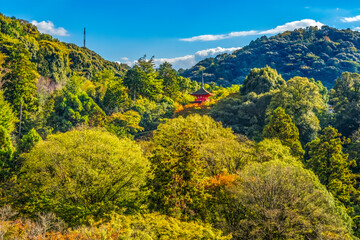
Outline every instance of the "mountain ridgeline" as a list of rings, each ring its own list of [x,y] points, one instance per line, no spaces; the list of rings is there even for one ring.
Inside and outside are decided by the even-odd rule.
[[[219,55],[214,58],[208,58],[201,61],[191,68],[181,72],[182,76],[191,78],[193,80],[201,81],[202,71],[205,82],[214,82],[220,85],[227,86],[234,84],[241,84],[252,68],[261,68],[267,65],[277,70],[282,76],[286,80],[296,76],[306,77],[321,81],[326,87],[331,88],[343,71],[360,73],[360,32],[349,30],[351,29],[341,30],[325,26],[321,28],[313,27],[291,31],[287,31],[272,37],[268,37],[264,36],[253,41],[248,45],[230,54],[223,54]]]
[[[10,61],[12,57],[21,53],[28,58],[32,62],[36,64],[37,71],[40,75],[57,83],[62,82],[69,78],[73,72],[90,79],[95,73],[106,69],[111,70],[117,75],[122,76],[128,66],[124,64],[120,64],[104,60],[101,56],[86,48],[80,47],[74,44],[61,42],[49,35],[40,33],[35,26],[24,20],[4,16],[0,13],[0,52],[6,55],[6,62]]]

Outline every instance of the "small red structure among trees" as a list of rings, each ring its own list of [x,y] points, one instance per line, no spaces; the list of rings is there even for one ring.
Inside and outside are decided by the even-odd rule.
[[[196,100],[193,102],[191,103],[202,103],[208,101],[209,101],[208,97],[213,95],[213,94],[209,92],[202,86],[199,90],[193,93],[191,93],[191,95],[196,97]]]

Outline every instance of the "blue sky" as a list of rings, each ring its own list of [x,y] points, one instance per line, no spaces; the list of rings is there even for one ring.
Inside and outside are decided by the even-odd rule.
[[[323,24],[341,29],[348,28],[360,31],[360,1],[311,1],[307,0],[299,1],[269,1],[259,0],[255,1],[211,0],[194,0],[170,1],[161,0],[146,1],[142,0],[132,1],[57,0],[45,1],[11,0],[13,1],[1,1],[0,12],[8,16],[24,19],[37,25],[41,31],[49,33],[62,41],[82,45],[83,37],[83,27],[87,28],[87,47],[98,53],[106,59],[113,61],[131,62],[145,55],[155,57],[157,63],[167,60],[177,68],[182,67],[186,68],[191,66],[201,59],[224,52],[230,52],[247,44],[252,40],[264,35],[270,36],[287,29],[291,29],[303,26],[314,25],[320,26]]]

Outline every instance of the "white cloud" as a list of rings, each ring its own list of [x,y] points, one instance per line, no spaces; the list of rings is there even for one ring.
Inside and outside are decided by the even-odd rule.
[[[195,55],[186,55],[186,56],[171,58],[162,58],[154,59],[155,64],[158,66],[163,63],[166,62],[168,62],[174,66],[172,67],[176,69],[183,68],[188,68],[196,64],[197,63]]]
[[[122,61],[115,61],[116,63],[121,64],[126,64],[132,67],[132,66],[136,64],[138,62],[136,60],[134,61],[127,60],[129,61],[124,60]]]
[[[226,39],[230,38],[243,36],[256,35],[257,31],[241,31],[239,32],[232,32],[228,34],[212,35],[202,35],[189,38],[187,38],[179,39],[182,41],[192,42],[195,41],[212,41]]]
[[[182,41],[191,42],[198,41],[212,41],[226,39],[230,38],[243,36],[260,35],[276,34],[282,32],[289,30],[289,31],[300,28],[305,28],[311,26],[315,26],[320,27],[324,25],[320,22],[310,19],[302,19],[304,20],[290,22],[283,25],[278,26],[272,29],[261,31],[254,30],[248,31],[232,32],[227,34],[213,35],[204,35],[196,36],[189,38],[183,38],[179,40]]]
[[[67,30],[62,27],[60,27],[56,28],[52,21],[44,21],[38,22],[35,20],[34,19],[31,23],[37,27],[39,31],[39,32],[49,34],[55,36],[69,36]]]
[[[129,58],[125,57],[122,57],[121,60],[124,61],[129,61]]]
[[[315,26],[319,27],[319,28],[323,26],[324,24],[321,23],[311,19],[302,19],[304,20],[290,22],[283,25],[277,26],[276,28],[264,31],[261,31],[257,34],[261,35],[274,34],[280,33],[286,31],[290,31],[301,28],[305,28],[311,26],[315,27]]]
[[[341,20],[344,22],[353,22],[360,21],[360,15],[358,15],[354,17],[346,17]]]
[[[356,27],[352,30],[357,31],[359,31],[360,33],[360,27]]]
[[[240,47],[227,48],[217,47],[218,48],[214,48],[197,51],[196,53],[192,55],[188,55],[180,57],[170,58],[155,58],[154,61],[157,67],[158,66],[165,62],[169,62],[176,69],[182,68],[186,69],[191,67],[197,63],[198,62],[208,57],[214,57],[219,54],[222,53],[230,53],[236,50],[240,49]],[[123,61],[119,62],[119,61],[116,63],[125,63],[129,65],[129,66],[133,66],[137,62],[135,61]]]

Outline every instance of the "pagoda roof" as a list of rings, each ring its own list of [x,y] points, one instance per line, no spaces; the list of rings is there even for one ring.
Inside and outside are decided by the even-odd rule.
[[[203,87],[200,88],[200,89],[195,92],[190,94],[191,95],[197,96],[198,95],[210,95],[208,96],[212,95],[213,95],[213,94],[209,92]]]

